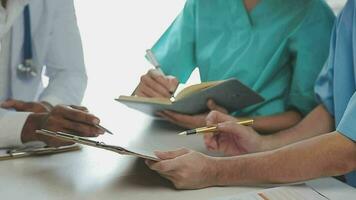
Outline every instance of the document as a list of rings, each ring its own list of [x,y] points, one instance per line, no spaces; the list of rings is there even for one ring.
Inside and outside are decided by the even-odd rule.
[[[213,200],[327,200],[329,199],[325,197],[310,187],[304,184],[305,185],[291,186],[285,186],[274,188],[264,190],[257,192],[247,193],[239,195],[233,196],[224,197],[212,199]]]

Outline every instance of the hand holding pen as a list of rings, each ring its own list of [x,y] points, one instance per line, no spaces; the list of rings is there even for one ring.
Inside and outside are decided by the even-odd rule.
[[[147,52],[146,57],[155,68],[148,71],[145,75],[141,76],[140,82],[133,94],[138,96],[151,98],[153,97],[168,98],[172,97],[179,84],[178,80],[175,77],[171,76],[166,76],[161,69],[161,67],[153,53],[152,54],[151,50],[147,50]]]
[[[32,141],[41,141],[45,142],[48,146],[60,146],[72,144],[61,140],[41,135],[35,133],[36,130],[45,129],[53,131],[62,131],[71,133],[75,134],[79,136],[88,137],[96,137],[105,133],[106,132],[102,128],[98,128],[100,122],[99,118],[92,114],[84,110],[84,106],[79,109],[79,107],[74,108],[68,106],[60,105],[55,107],[48,113],[34,113],[29,115],[22,131],[21,138],[22,142],[24,143]]]

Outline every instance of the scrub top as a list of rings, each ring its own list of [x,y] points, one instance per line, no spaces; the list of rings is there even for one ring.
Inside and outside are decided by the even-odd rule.
[[[183,10],[164,34],[154,46],[152,50],[160,63],[165,74],[177,77],[181,83],[186,82],[193,70],[198,66],[202,82],[236,78],[263,96],[266,101],[255,106],[238,111],[235,115],[242,116],[270,115],[283,112],[289,109],[296,109],[305,114],[316,106],[314,87],[315,81],[327,58],[331,32],[335,17],[333,13],[323,0],[262,0],[250,13],[246,9],[243,0],[187,0]]]
[[[356,128],[355,124],[356,120],[356,68],[356,53],[354,52],[356,48],[356,4],[355,0],[349,0],[337,21],[332,34],[331,47],[329,58],[316,83],[315,90],[319,100],[335,118],[335,122],[337,129],[337,131],[356,142]],[[356,172],[346,175],[346,178],[349,184],[356,187]]]

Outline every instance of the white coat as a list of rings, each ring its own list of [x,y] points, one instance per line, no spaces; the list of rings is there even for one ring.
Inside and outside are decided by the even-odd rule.
[[[82,46],[76,19],[73,0],[30,0],[31,23],[33,48],[33,61],[37,69],[39,75],[29,80],[25,81],[19,78],[16,71],[17,67],[23,60],[22,48],[24,40],[24,27],[23,23],[24,19],[22,14],[17,17],[12,28],[12,33],[10,59],[10,75],[9,84],[10,90],[8,98],[16,99],[26,101],[47,101],[53,105],[62,104],[80,104],[87,84],[87,78],[84,64]],[[27,118],[30,113],[9,111],[10,110],[0,109],[0,147],[9,146],[15,146],[21,144],[20,136],[22,128]],[[49,79],[48,87],[44,88],[42,82],[42,71]]]

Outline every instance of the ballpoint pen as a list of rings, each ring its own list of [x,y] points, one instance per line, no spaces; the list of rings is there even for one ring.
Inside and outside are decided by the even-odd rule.
[[[218,125],[211,125],[213,126],[203,127],[186,131],[179,133],[178,135],[184,136],[187,135],[204,134],[207,133],[216,132],[218,127],[216,126]],[[249,126],[253,125],[254,120],[252,119],[247,119],[249,120],[238,121],[235,123],[242,125]]]
[[[165,75],[161,68],[161,66],[158,61],[154,54],[153,53],[151,49],[147,49],[146,52],[146,57],[148,60],[160,74]],[[176,91],[169,91],[171,95],[171,99],[172,98],[175,92]],[[137,89],[137,86],[134,91],[131,96],[133,96],[135,93]]]
[[[112,135],[114,135],[111,131],[104,127],[98,124],[94,126],[96,127],[103,130],[108,133]]]

